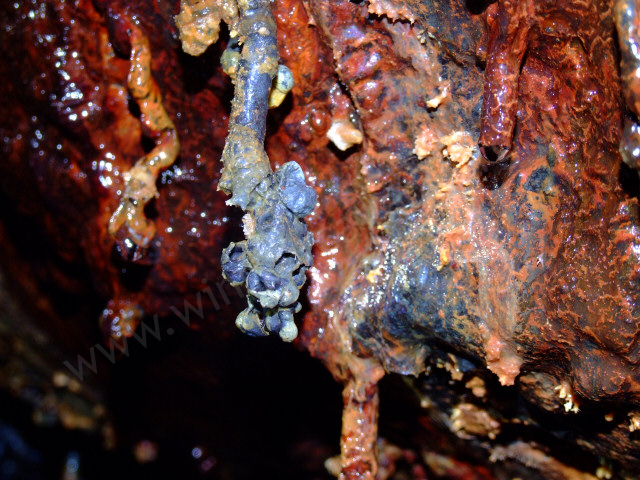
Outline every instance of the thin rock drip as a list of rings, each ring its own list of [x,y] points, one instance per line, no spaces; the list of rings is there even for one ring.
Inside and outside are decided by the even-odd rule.
[[[482,113],[481,134],[479,140],[480,150],[487,161],[502,162],[510,152],[516,120],[518,87],[518,78],[527,46],[528,37],[533,19],[534,3],[529,1],[517,2],[510,0],[501,0],[488,9],[487,19],[490,41],[485,76],[485,86]]]
[[[140,108],[143,132],[154,140],[155,146],[148,154],[139,159],[131,169],[124,174],[126,185],[118,206],[109,222],[109,233],[116,238],[121,252],[130,261],[140,261],[156,234],[156,227],[154,222],[146,217],[144,209],[158,194],[156,183],[159,173],[173,164],[179,152],[180,146],[176,130],[163,105],[160,91],[151,74],[151,52],[147,36],[132,22],[126,20],[131,45],[130,58],[131,64],[127,80],[129,92]]]

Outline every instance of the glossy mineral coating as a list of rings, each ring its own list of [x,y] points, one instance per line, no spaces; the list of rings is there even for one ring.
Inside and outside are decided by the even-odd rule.
[[[294,74],[291,98],[271,114],[265,142],[272,169],[296,161],[317,192],[318,205],[306,221],[316,243],[298,344],[323,361],[335,378],[344,383],[340,471],[343,479],[372,478],[388,473],[389,449],[378,448],[378,425],[408,409],[412,445],[421,455],[415,466],[446,478],[634,478],[640,456],[640,345],[640,257],[637,179],[620,160],[638,132],[632,71],[638,21],[634,2],[532,2],[439,0],[317,1],[280,0],[273,3],[280,61]],[[106,304],[102,328],[115,339],[131,334],[137,312],[164,317],[200,300],[208,313],[193,352],[223,341],[237,311],[219,301],[220,253],[229,240],[239,240],[242,220],[215,189],[226,130],[229,81],[217,65],[223,47],[216,43],[199,58],[184,60],[173,17],[180,12],[178,2],[51,2],[2,7],[2,41],[15,47],[3,51],[4,104],[0,124],[3,139],[2,190],[13,216],[37,229],[48,246],[18,265],[50,264],[28,270],[46,288],[54,277],[65,290],[97,292]],[[182,145],[176,163],[161,175],[151,213],[158,230],[142,265],[132,265],[117,252],[106,228],[124,187],[123,175],[145,152],[140,119],[128,100],[129,43],[118,17],[136,18],[152,49],[151,70]],[[408,374],[421,409],[384,392],[385,373]],[[88,326],[53,319],[47,326],[67,349],[84,340]],[[4,244],[20,242],[20,225],[14,222]],[[81,267],[93,287],[72,283]],[[18,259],[5,258],[6,268],[15,272]]]
[[[236,325],[243,331],[255,336],[263,336],[271,332],[278,333],[284,341],[294,341],[298,332],[292,316],[302,308],[297,298],[306,278],[306,272],[312,262],[313,237],[301,220],[313,210],[316,203],[316,192],[305,183],[304,175],[298,163],[289,162],[273,173],[264,146],[267,110],[271,102],[272,82],[279,98],[272,103],[279,104],[292,85],[283,81],[288,69],[279,69],[275,20],[268,0],[241,1],[239,3],[239,17],[231,33],[237,35],[242,52],[225,70],[233,69],[235,87],[228,133],[222,155],[223,169],[218,188],[231,196],[227,203],[241,208],[247,212],[243,218],[246,241],[230,244],[222,253],[222,266],[225,278],[234,286],[246,283],[248,294],[248,307],[237,316]]]
[[[311,251],[313,244],[313,237],[301,219],[311,212],[316,202],[316,192],[306,185],[303,172],[297,162],[283,164],[275,173],[270,174],[251,192],[248,212],[243,218],[246,241],[232,243],[222,252],[222,267],[225,278],[234,286],[246,283],[248,294],[248,307],[237,316],[236,325],[243,331],[254,336],[263,336],[271,332],[278,333],[284,341],[293,341],[299,333],[294,322],[294,314],[300,311],[301,305],[298,301],[299,291],[305,283],[307,270],[312,263]]]
[[[120,252],[133,261],[139,261],[156,234],[155,223],[146,219],[144,209],[158,194],[156,184],[160,172],[173,164],[178,154],[180,146],[174,124],[168,116],[162,104],[162,98],[157,85],[151,75],[151,54],[148,41],[143,33],[130,20],[123,17],[121,28],[128,32],[130,47],[130,67],[127,79],[128,91],[140,110],[140,121],[145,135],[154,139],[156,145],[148,154],[139,159],[131,169],[123,174],[126,184],[119,203],[109,222],[109,233],[117,239]]]

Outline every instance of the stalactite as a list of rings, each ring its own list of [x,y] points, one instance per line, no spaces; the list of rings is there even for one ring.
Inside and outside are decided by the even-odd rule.
[[[228,134],[222,156],[224,166],[218,188],[232,197],[226,203],[242,208],[246,213],[243,219],[246,240],[230,244],[222,253],[222,264],[224,275],[234,286],[245,284],[248,291],[248,307],[237,316],[236,325],[242,330],[252,335],[265,335],[271,332],[278,333],[284,341],[293,341],[297,335],[297,329],[292,316],[302,308],[298,301],[299,291],[305,281],[307,269],[311,266],[313,237],[301,219],[313,211],[316,201],[316,192],[306,185],[302,170],[296,162],[284,163],[274,174],[264,148],[267,113],[270,105],[279,105],[292,86],[291,72],[285,67],[279,66],[275,24],[269,0],[240,0],[238,4],[239,15],[231,30],[232,40],[222,59],[223,67],[232,77],[235,85]]]
[[[479,142],[482,153],[487,160],[499,162],[504,160],[510,149],[516,120],[518,92],[518,79],[522,62],[527,48],[527,37],[534,18],[532,1],[500,0],[488,8],[487,20],[490,39],[485,74],[485,84],[482,108],[482,121]]]

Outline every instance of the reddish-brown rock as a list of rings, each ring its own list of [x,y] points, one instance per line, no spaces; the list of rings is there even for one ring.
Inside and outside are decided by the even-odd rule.
[[[318,195],[318,206],[306,221],[315,238],[314,265],[310,271],[298,345],[320,360],[344,386],[342,477],[346,479],[375,478],[378,402],[385,408],[376,383],[386,373],[418,376],[411,381],[425,408],[414,444],[425,450],[420,467],[447,478],[512,478],[529,469],[528,478],[593,478],[599,461],[618,478],[632,478],[639,465],[640,381],[640,257],[637,176],[622,162],[620,150],[633,152],[637,110],[632,46],[637,44],[638,16],[624,17],[624,2],[611,2],[372,0],[367,2],[278,0],[272,6],[277,24],[280,61],[290,68],[296,83],[288,99],[270,114],[265,148],[274,167],[297,160]],[[102,329],[118,342],[133,333],[137,311],[143,322],[158,314],[161,324],[188,302],[205,310],[191,324],[202,332],[197,350],[234,338],[233,319],[241,307],[224,300],[233,292],[220,278],[220,253],[230,240],[240,239],[240,212],[225,205],[225,196],[217,191],[231,89],[218,64],[224,39],[197,58],[182,53],[173,17],[178,13],[178,2],[64,1],[5,4],[0,11],[3,44],[0,129],[4,159],[0,164],[5,252],[3,266],[24,287],[44,293],[54,285],[78,301],[89,292],[101,299]],[[154,146],[127,85],[131,44],[126,22],[134,22],[151,44],[151,71],[180,142],[180,156],[159,176],[157,197],[145,211],[158,229],[143,259],[134,262],[107,231],[124,186],[123,173]],[[86,348],[92,318],[73,321],[42,302],[43,326],[70,351]],[[465,464],[455,452],[475,451]]]

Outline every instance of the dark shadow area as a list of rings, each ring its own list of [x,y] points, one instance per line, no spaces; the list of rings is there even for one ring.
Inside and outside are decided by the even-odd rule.
[[[161,321],[162,340],[152,339],[147,348],[135,342],[131,343],[130,356],[117,363],[113,382],[109,388],[109,409],[118,420],[117,430],[128,445],[147,439],[158,444],[158,464],[162,465],[163,478],[214,478],[253,479],[262,478],[285,479],[311,479],[332,478],[324,471],[323,460],[338,453],[340,429],[341,389],[321,364],[290,345],[284,344],[276,337],[254,338],[234,332],[222,342],[211,332],[190,330],[179,321]],[[207,458],[214,466],[207,472],[203,472]],[[198,457],[193,456],[196,451],[204,452]],[[230,322],[234,319],[215,319]]]
[[[465,0],[466,6],[470,13],[475,15],[483,13],[489,5],[495,2],[497,0]]]
[[[623,162],[621,162],[620,167],[620,183],[623,189],[627,195],[640,199],[640,177],[637,170],[632,169]]]
[[[235,332],[222,334],[223,339],[217,338],[210,324],[198,331],[191,330],[178,319],[161,319],[158,338],[148,335],[146,345],[130,338],[128,356],[119,359],[106,390],[108,415],[115,420],[115,448],[110,451],[104,449],[102,435],[64,429],[59,425],[36,427],[32,421],[32,408],[1,391],[0,400],[0,480],[61,479],[67,459],[77,459],[79,478],[86,480],[155,478],[214,479],[291,479],[328,480],[332,477],[325,471],[324,460],[339,453],[341,405],[341,388],[322,365],[291,345],[282,343],[277,337],[253,338]],[[133,450],[145,444],[152,445],[155,458],[147,463],[136,462]],[[3,449],[3,438],[18,435],[25,448]],[[232,322],[232,318],[214,320]],[[5,424],[13,430],[5,432]]]

